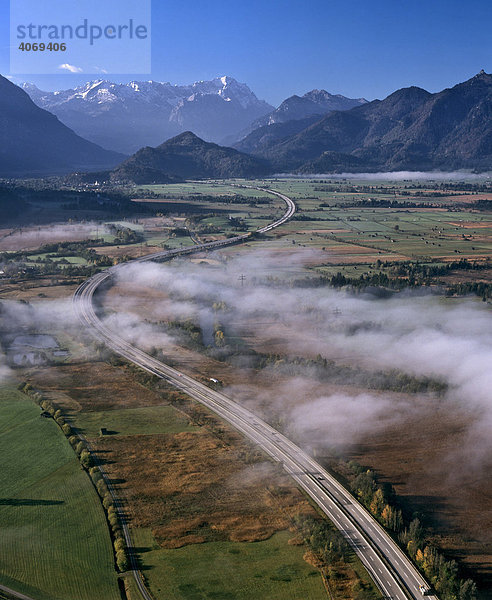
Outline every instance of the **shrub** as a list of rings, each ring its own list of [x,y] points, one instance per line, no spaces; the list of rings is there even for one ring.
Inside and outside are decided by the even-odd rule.
[[[32,396],[33,400],[39,405],[40,405],[43,399],[43,396],[38,392],[36,392],[32,394]]]
[[[93,467],[93,461],[92,456],[87,450],[83,450],[81,454],[80,455],[80,461],[83,467],[87,469],[89,469],[92,465]]]
[[[100,479],[96,484],[96,488],[100,496],[100,497],[104,497],[104,496],[108,491],[107,485],[106,484],[103,479]]]
[[[46,400],[43,400],[41,403],[41,407],[48,412],[50,412],[50,414],[54,415],[54,411],[55,413],[53,406],[50,401]]]
[[[89,472],[93,482],[97,487],[98,482],[103,480],[102,474],[98,468],[94,466],[90,468]]]
[[[114,547],[116,552],[121,551],[125,551],[126,547],[125,541],[121,538],[117,538],[114,543]]]
[[[106,510],[108,510],[110,506],[113,506],[113,499],[110,493],[108,492],[104,495],[103,500],[103,505]]]
[[[126,571],[128,568],[128,560],[126,554],[124,550],[119,550],[116,554],[116,560],[119,571],[122,572]]]

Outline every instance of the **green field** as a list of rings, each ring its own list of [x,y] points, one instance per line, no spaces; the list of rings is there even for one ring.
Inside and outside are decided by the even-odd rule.
[[[29,263],[34,263],[38,265],[42,265],[44,263],[40,262],[44,260],[49,256],[51,256],[51,261],[55,263],[59,263],[62,259],[66,261],[72,265],[83,266],[87,265],[89,263],[84,258],[76,256],[53,256],[52,253],[45,253],[41,254],[33,254],[29,255],[28,260]]]
[[[241,180],[226,180],[219,183],[209,182],[191,182],[174,184],[156,185],[143,185],[140,189],[164,194],[178,198],[184,195],[239,195],[247,197],[264,197],[271,198],[270,194],[254,189],[236,187],[232,185],[236,181],[240,184],[254,185],[258,184],[265,187],[265,181],[253,182]]]
[[[464,257],[481,259],[492,254],[492,217],[490,213],[470,210],[475,196],[468,192],[443,191],[436,183],[369,181],[294,179],[277,179],[261,181],[236,182],[270,187],[285,193],[295,200],[298,210],[294,218],[280,229],[268,235],[268,239],[251,242],[254,248],[268,247],[272,250],[289,245],[314,248],[326,252],[328,271],[334,265],[340,265],[345,274],[352,274],[353,264],[368,265],[377,260],[417,260],[427,262]],[[176,184],[144,187],[169,198],[185,198],[192,193],[194,206],[202,208],[227,210],[247,221],[249,231],[266,224],[262,217],[281,213],[283,205],[270,196],[271,202],[253,209],[246,205],[222,204],[210,201],[210,196],[233,194],[268,197],[266,193],[253,189],[233,187],[230,181],[221,186],[213,182]],[[369,200],[416,204],[420,207],[367,207],[360,203]],[[222,216],[206,220],[228,232],[227,223]]]
[[[120,600],[110,538],[102,507],[86,473],[81,469],[72,448],[53,420],[39,418],[40,409],[26,396],[11,388],[2,387],[0,391],[0,440],[2,451],[2,467],[0,474],[0,582],[37,600]]]
[[[171,550],[158,548],[149,530],[139,529],[133,532],[136,546],[146,549],[141,554],[142,560],[148,569],[144,573],[152,592],[159,598],[161,594],[168,600],[200,600],[204,599],[227,600],[326,600],[327,596],[319,571],[304,562],[302,557],[305,551],[303,547],[288,545],[287,541],[293,535],[287,532],[279,532],[266,541],[248,543],[218,542],[191,545]]]
[[[194,431],[196,427],[189,425],[187,419],[171,406],[153,406],[129,409],[119,409],[107,411],[87,412],[78,413],[76,417],[77,427],[82,429],[85,435],[90,438],[98,436],[101,427],[105,428],[113,435],[150,435],[168,433],[177,433],[183,431]]]

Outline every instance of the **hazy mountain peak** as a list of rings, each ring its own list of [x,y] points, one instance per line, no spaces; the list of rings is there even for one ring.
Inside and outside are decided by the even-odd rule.
[[[424,100],[431,96],[432,94],[426,90],[417,86],[409,86],[395,91],[386,98],[385,101],[389,101],[390,99],[394,99],[394,100],[403,98],[410,99],[420,100]]]
[[[478,81],[476,80],[483,81],[488,83],[492,83],[492,74],[489,74],[484,71],[483,69],[468,81]]]
[[[486,73],[487,72],[483,69],[481,69],[479,73],[478,73],[473,77],[476,78],[485,76],[487,77],[491,77],[491,75]]]
[[[348,98],[340,94],[332,94],[327,91],[323,89],[314,89],[305,93],[302,97],[321,104],[328,102],[333,102],[340,101],[344,107],[347,101],[355,106],[361,104],[367,103],[367,100],[364,98],[358,98],[354,99]],[[345,108],[340,109],[345,111]]]
[[[182,145],[205,144],[205,142],[191,131],[186,131],[164,142],[158,148],[171,144]]]
[[[245,139],[249,134],[262,127],[293,121],[303,121],[318,114],[320,118],[330,112],[347,110],[368,103],[364,98],[352,99],[339,94],[334,95],[322,89],[314,89],[307,92],[302,96],[295,94],[291,96],[282,102],[279,107],[267,115],[256,120],[248,130],[244,131],[240,139]],[[277,130],[276,135],[280,135],[281,129]]]
[[[28,94],[30,90],[36,91],[34,90],[41,91],[36,85],[32,83],[25,82],[19,85],[20,88],[27,92]],[[2,79],[4,79],[3,76]]]
[[[139,184],[156,182],[161,183],[182,179],[188,179],[261,176],[268,172],[268,167],[263,161],[229,148],[205,141],[190,131],[186,131],[166,141],[155,148],[144,147],[112,171],[111,178],[117,181],[132,181]]]

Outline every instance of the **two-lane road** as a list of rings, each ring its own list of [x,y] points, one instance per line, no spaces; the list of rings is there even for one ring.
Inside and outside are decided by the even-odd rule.
[[[429,586],[410,561],[388,534],[345,488],[313,459],[291,441],[255,415],[223,394],[208,387],[185,374],[155,359],[139,349],[134,347],[105,325],[96,314],[93,305],[93,296],[102,282],[107,281],[123,264],[96,275],[82,284],[74,294],[73,305],[80,320],[90,327],[95,336],[117,353],[149,372],[164,379],[216,413],[264,450],[274,460],[280,462],[288,473],[334,523],[357,553],[386,599],[403,600],[422,598],[419,585]],[[139,262],[169,260],[175,257],[218,248],[245,241],[251,237],[247,234],[221,241],[199,245],[181,250],[167,251],[135,259]],[[287,210],[280,219],[260,229],[260,233],[269,231],[286,222],[295,213],[295,204],[289,197],[272,190],[264,190],[280,198],[287,204]],[[140,588],[143,584],[135,564],[131,566]],[[435,596],[428,595],[429,600],[438,600]],[[143,597],[150,598],[146,590]]]

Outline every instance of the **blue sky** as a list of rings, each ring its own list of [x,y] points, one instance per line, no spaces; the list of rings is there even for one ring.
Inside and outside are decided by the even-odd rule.
[[[152,7],[152,73],[148,75],[104,75],[109,79],[120,81],[143,79],[187,83],[226,74],[248,84],[258,96],[276,104],[294,93],[301,94],[313,88],[319,88],[353,97],[382,98],[401,86],[418,85],[430,91],[437,91],[469,78],[481,69],[492,72],[492,38],[490,31],[492,4],[489,0],[344,0],[194,0],[154,0]],[[98,76],[67,73],[57,75],[16,75],[14,81],[32,81],[45,90],[71,87]],[[9,76],[9,3],[5,0],[0,2],[0,73]]]

